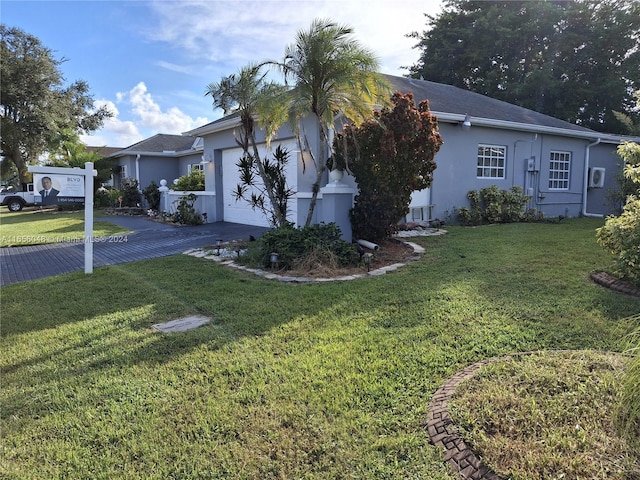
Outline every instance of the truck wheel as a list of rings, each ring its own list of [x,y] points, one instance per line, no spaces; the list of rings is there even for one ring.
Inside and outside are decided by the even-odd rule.
[[[21,201],[17,200],[10,200],[8,204],[8,209],[12,212],[18,212],[22,210],[23,208],[23,204]]]

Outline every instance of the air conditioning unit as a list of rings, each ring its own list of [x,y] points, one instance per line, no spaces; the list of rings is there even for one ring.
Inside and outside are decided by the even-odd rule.
[[[589,179],[588,186],[591,188],[601,188],[604,186],[605,174],[605,168],[598,167],[594,167],[589,169]]]

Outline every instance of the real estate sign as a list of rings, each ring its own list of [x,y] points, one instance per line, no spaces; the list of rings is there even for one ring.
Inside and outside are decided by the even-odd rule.
[[[48,205],[83,204],[85,201],[85,181],[84,176],[80,175],[62,174],[34,174],[34,201],[36,205]]]
[[[85,169],[75,168],[29,166],[28,171],[34,174],[34,202],[39,205],[70,203],[84,203],[84,243],[85,273],[89,274],[93,272],[93,202],[94,198],[93,185],[93,178],[98,175],[92,162],[85,162]]]

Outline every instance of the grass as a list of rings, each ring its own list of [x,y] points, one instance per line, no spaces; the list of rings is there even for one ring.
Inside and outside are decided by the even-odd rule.
[[[68,212],[61,212],[51,209],[40,210],[36,209],[30,209],[14,213],[3,207],[0,211],[0,247],[15,246],[22,246],[73,241],[84,238],[84,211]],[[110,222],[100,221],[94,221],[93,232],[94,237],[100,237],[123,233],[128,231]]]
[[[591,218],[558,224],[508,225],[474,228],[451,227],[447,236],[414,239],[427,249],[422,259],[384,276],[350,282],[297,285],[272,282],[201,259],[182,255],[97,269],[90,277],[79,272],[2,288],[1,364],[2,458],[0,476],[19,479],[98,478],[370,479],[455,479],[439,450],[429,444],[425,424],[431,394],[451,375],[472,362],[513,352],[554,349],[588,349],[619,350],[621,338],[638,328],[639,299],[613,293],[589,282],[589,272],[606,268],[612,260],[596,245],[594,229],[602,223]],[[210,315],[212,323],[186,333],[163,335],[150,328],[153,324],[192,314]]]
[[[629,444],[619,435],[613,425],[620,392],[620,377],[630,358],[617,354],[588,351],[566,351],[561,352],[543,352],[501,359],[484,367],[471,379],[461,384],[450,407],[453,420],[461,429],[464,437],[486,464],[505,478],[528,480],[544,478],[578,478],[620,480],[640,477],[640,460],[634,454]]]

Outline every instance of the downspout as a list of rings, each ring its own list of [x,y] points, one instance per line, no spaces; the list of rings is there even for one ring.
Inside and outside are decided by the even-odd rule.
[[[140,154],[137,154],[135,162],[136,180],[138,181],[139,187],[140,185],[140,171],[139,166]]]
[[[598,138],[595,142],[588,144],[586,148],[584,170],[583,194],[582,215],[586,217],[602,218],[605,216],[601,214],[589,213],[587,211],[587,203],[588,181],[588,174],[590,159],[590,151],[591,147],[595,146],[601,143],[601,138]]]

